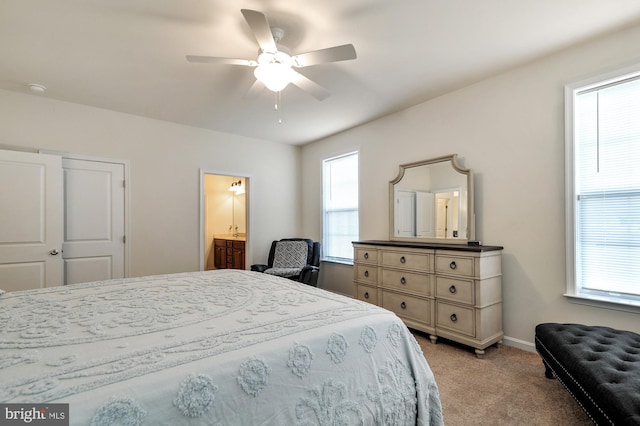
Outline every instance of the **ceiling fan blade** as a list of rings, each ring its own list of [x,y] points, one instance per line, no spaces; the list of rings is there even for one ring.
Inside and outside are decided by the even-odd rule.
[[[303,75],[292,70],[293,76],[291,83],[310,94],[320,101],[326,99],[331,93],[326,89]]]
[[[257,11],[246,9],[241,9],[241,11],[253,33],[262,51],[273,53],[277,52],[277,47],[271,31],[271,29],[266,17],[263,13]]]
[[[255,81],[244,96],[245,99],[254,99],[258,97],[260,93],[264,90],[265,86],[262,82],[256,79]]]
[[[299,67],[304,67],[324,63],[356,59],[357,55],[354,46],[351,44],[347,44],[309,52],[293,56],[292,58],[294,66]]]
[[[228,64],[233,65],[252,66],[256,66],[258,65],[256,61],[243,59],[225,58],[221,57],[199,56],[191,55],[187,55],[186,58],[188,62],[197,63],[207,63]]]

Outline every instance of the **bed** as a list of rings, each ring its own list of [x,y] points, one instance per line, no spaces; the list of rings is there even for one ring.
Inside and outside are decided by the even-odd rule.
[[[219,270],[77,284],[69,286],[0,294],[0,403],[68,403],[70,425],[126,424],[131,425],[222,425],[403,424],[443,425],[440,401],[434,377],[414,337],[394,314],[379,307],[281,278],[249,271]]]

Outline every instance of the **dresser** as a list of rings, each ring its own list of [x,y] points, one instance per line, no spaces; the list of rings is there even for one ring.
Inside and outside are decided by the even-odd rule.
[[[214,256],[214,265],[216,269],[245,269],[245,241],[238,239],[214,238],[213,248]]]
[[[502,321],[502,286],[501,257],[503,246],[472,246],[452,244],[422,243],[372,240],[354,242],[354,278],[357,298],[385,308],[397,314],[408,327],[428,333],[433,344],[440,337],[473,347],[478,357],[482,357],[489,346],[502,343],[503,336]]]

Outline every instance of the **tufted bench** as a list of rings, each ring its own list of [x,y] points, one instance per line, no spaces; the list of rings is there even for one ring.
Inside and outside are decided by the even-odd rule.
[[[590,417],[596,425],[640,425],[640,335],[627,331],[622,331],[606,327],[570,324],[546,323],[537,325],[535,331],[535,345],[545,367],[545,377],[550,378],[556,377]]]

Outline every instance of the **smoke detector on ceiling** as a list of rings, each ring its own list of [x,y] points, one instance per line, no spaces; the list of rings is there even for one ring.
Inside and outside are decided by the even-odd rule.
[[[40,84],[34,83],[30,83],[27,85],[31,91],[37,93],[41,93],[45,92],[46,88],[46,87]]]

